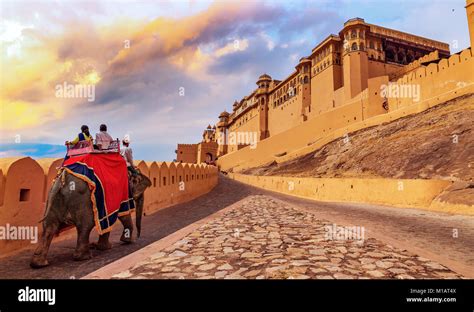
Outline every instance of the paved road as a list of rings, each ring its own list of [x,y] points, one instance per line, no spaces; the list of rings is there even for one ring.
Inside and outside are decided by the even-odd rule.
[[[121,246],[118,242],[121,231],[120,225],[116,227],[112,233],[111,238],[113,249],[106,251],[93,251],[94,258],[83,262],[72,262],[72,255],[75,245],[75,239],[53,243],[49,256],[51,266],[38,270],[30,269],[29,262],[32,250],[23,251],[7,258],[0,258],[0,278],[79,278],[176,231],[232,204],[250,195],[263,194],[273,196],[314,214],[318,219],[327,220],[338,225],[356,225],[365,227],[367,236],[377,238],[388,244],[411,251],[423,257],[436,261],[465,276],[474,277],[472,270],[474,263],[474,217],[454,216],[411,209],[404,209],[358,204],[321,203],[266,191],[221,177],[219,183],[211,192],[195,200],[164,209],[144,218],[142,236],[135,244]],[[457,229],[458,237],[453,237],[453,229]],[[92,241],[97,238],[93,234]]]
[[[109,277],[121,279],[302,279],[363,279],[390,278],[403,279],[426,278],[458,278],[461,277],[440,264],[406,251],[401,250],[373,238],[365,239],[363,229],[354,227],[334,227],[330,222],[320,220],[313,214],[288,203],[267,195],[252,195],[204,223],[199,227],[179,238],[170,245],[162,249],[157,248],[148,256],[135,258],[132,267],[120,269],[116,263],[112,265],[118,269]]]

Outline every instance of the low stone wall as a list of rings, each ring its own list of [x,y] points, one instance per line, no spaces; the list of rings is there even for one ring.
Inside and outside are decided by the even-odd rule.
[[[21,239],[5,239],[12,236],[5,232],[13,227],[37,227],[39,238],[42,229],[38,221],[43,217],[46,199],[53,180],[63,159],[46,158],[38,160],[34,160],[29,157],[21,158],[6,158],[0,159],[0,257],[13,251],[32,246],[32,241]],[[150,214],[160,209],[191,200],[208,192],[217,184],[218,176],[217,168],[213,166],[167,162],[151,162],[137,161],[138,166],[142,172],[150,178],[152,186],[145,191],[144,214]],[[62,232],[60,237],[66,237],[70,231]]]
[[[453,183],[451,181],[443,180],[399,179],[385,179],[381,178],[367,179],[345,178],[302,178],[271,176],[252,176],[229,172],[228,176],[233,179],[247,184],[273,191],[304,198],[321,201],[368,203],[404,207],[418,208],[435,211],[469,215],[474,215],[474,207],[465,205],[454,205],[438,201],[437,197]]]

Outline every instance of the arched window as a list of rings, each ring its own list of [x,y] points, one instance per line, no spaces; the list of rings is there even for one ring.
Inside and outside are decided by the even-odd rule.
[[[304,82],[305,84],[309,82],[308,76],[305,76],[304,78]]]
[[[397,54],[398,62],[404,64],[406,64],[405,52],[402,50],[400,50]]]
[[[352,45],[351,49],[352,51],[356,51],[357,49],[357,43],[354,42]]]
[[[351,34],[351,38],[356,38],[357,36],[356,31],[354,30],[352,30]]]
[[[359,47],[361,51],[364,51],[365,49],[364,44],[362,41],[360,44],[360,47]]]
[[[392,47],[388,47],[385,52],[385,56],[387,61],[393,61],[391,62],[395,61],[395,49]]]

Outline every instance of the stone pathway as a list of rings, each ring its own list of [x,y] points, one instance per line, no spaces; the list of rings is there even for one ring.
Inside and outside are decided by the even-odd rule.
[[[296,208],[266,195],[250,196],[234,209],[227,212],[222,216],[212,220],[178,241],[138,263],[133,268],[113,275],[115,279],[308,279],[386,279],[391,278],[402,279],[425,278],[460,278],[462,277],[437,263],[391,246],[372,238],[361,241],[350,239],[328,239],[328,228],[333,228],[333,223],[318,220],[314,214]]]

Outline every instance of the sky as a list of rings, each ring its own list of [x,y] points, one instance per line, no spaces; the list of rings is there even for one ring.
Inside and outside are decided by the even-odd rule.
[[[174,160],[176,143],[198,143],[202,138],[202,130],[217,122],[217,116],[224,110],[231,111],[233,103],[251,92],[259,75],[266,73],[277,79],[283,79],[292,72],[300,57],[309,55],[312,48],[331,33],[337,34],[349,18],[362,17],[367,22],[450,43],[452,54],[470,46],[464,0],[377,1],[373,0],[291,1],[132,1],[123,0],[103,1],[46,1],[0,0],[0,157],[25,155],[35,157],[59,157],[65,154],[64,142],[75,137],[83,124],[87,124],[94,135],[104,122],[114,138],[130,137],[135,159],[166,161]],[[78,90],[74,86],[86,86],[90,89]]]

